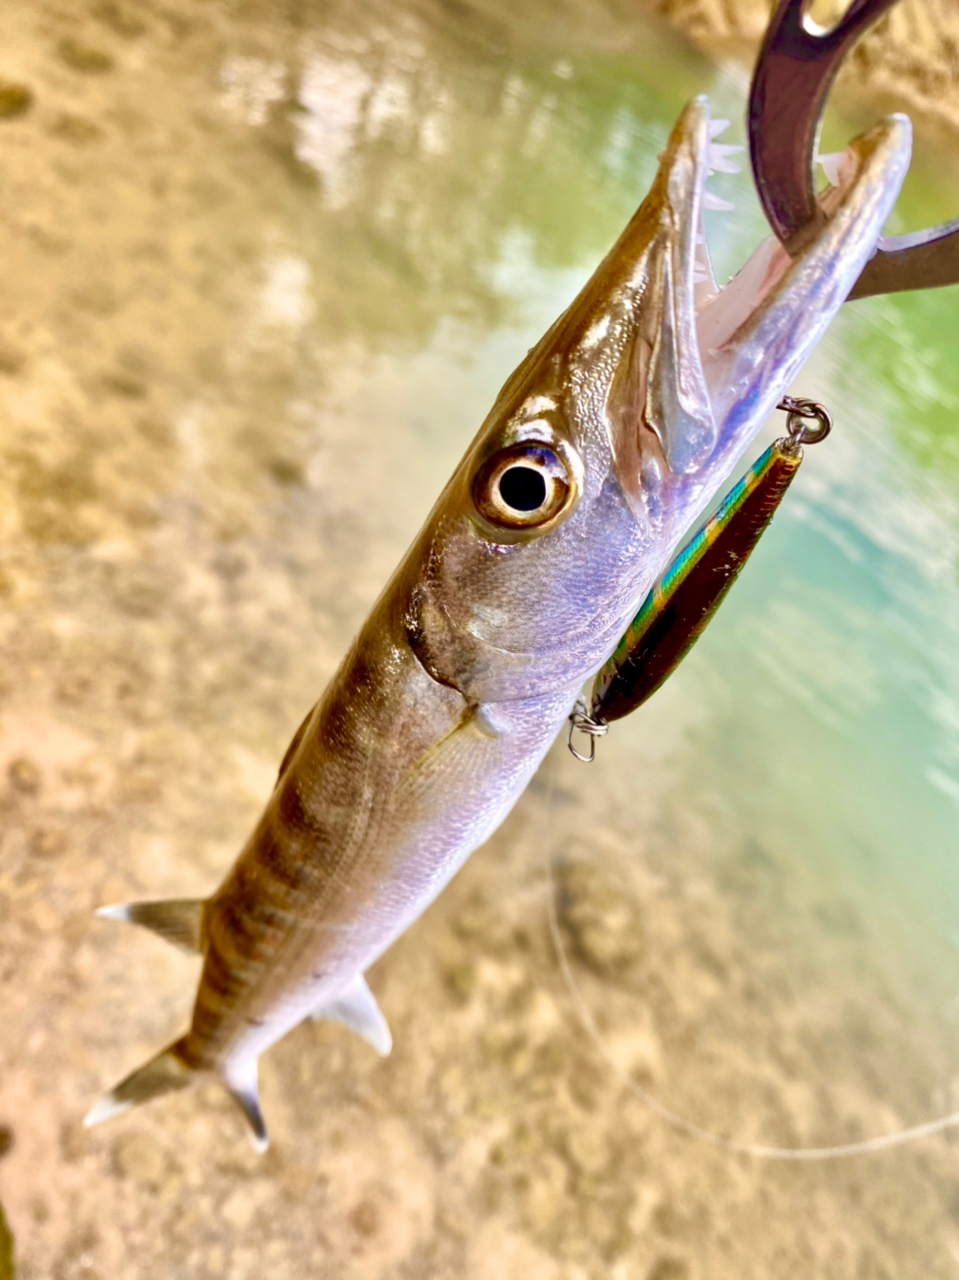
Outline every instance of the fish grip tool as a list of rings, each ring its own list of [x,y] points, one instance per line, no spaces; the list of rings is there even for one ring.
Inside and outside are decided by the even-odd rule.
[[[786,397],[777,406],[787,414],[786,433],[763,453],[674,560],[658,583],[654,586],[610,658],[595,677],[590,702],[579,699],[570,717],[567,744],[574,757],[587,764],[595,761],[596,739],[606,734],[610,723],[631,713],[651,697],[679,665],[714,616],[768,526],[802,462],[804,445],[815,444],[827,437],[833,424],[828,410],[816,401]],[[574,744],[574,733],[589,739],[587,755]]]
[[[862,35],[893,7],[897,0],[854,0],[842,18],[829,30],[820,29],[805,16],[809,0],[780,0],[769,22],[753,75],[746,118],[752,171],[761,203],[774,233],[789,253],[796,254],[826,219],[816,197],[815,163],[822,115],[828,95],[840,67]],[[881,239],[849,295],[850,299],[893,292],[939,287],[959,282],[959,218],[922,231]]]

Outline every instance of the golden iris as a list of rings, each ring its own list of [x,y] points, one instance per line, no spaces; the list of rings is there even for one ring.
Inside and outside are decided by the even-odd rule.
[[[556,451],[541,443],[525,442],[505,448],[488,460],[478,471],[473,487],[474,502],[480,514],[493,524],[512,529],[537,528],[556,518],[567,507],[572,495],[573,487],[566,464]]]

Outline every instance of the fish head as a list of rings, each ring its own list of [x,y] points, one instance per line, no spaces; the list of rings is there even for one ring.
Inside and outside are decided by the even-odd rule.
[[[702,211],[712,143],[708,103],[700,97],[686,108],[672,132],[648,196],[590,281],[510,377],[400,571],[407,578],[404,623],[409,640],[427,671],[474,702],[511,701],[578,689],[608,656],[694,517],[717,491],[820,339],[873,252],[911,159],[911,129],[906,117],[890,116],[849,145],[838,186],[827,193],[827,216],[794,258],[768,240],[724,289],[716,288],[703,236]]]

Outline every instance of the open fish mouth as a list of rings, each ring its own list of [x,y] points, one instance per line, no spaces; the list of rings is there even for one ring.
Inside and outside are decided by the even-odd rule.
[[[707,100],[699,97],[684,110],[669,140],[649,195],[581,296],[583,333],[578,356],[594,370],[601,359],[613,370],[607,403],[611,442],[623,488],[636,502],[642,501],[640,476],[654,440],[672,476],[720,482],[741,450],[775,406],[841,306],[876,246],[909,167],[912,128],[906,116],[892,115],[853,141],[831,172],[836,181],[822,196],[826,217],[791,258],[773,236],[762,244],[729,283],[720,289],[713,273],[703,220],[703,209],[731,207],[706,189],[710,172],[734,170],[731,147],[715,142],[725,123],[711,121]]]
[[[589,281],[507,381],[446,492],[457,513],[455,523],[440,502],[416,545],[430,567],[408,611],[408,635],[427,672],[474,702],[504,702],[578,684],[604,661],[690,523],[730,475],[738,456],[763,425],[824,333],[875,249],[909,165],[912,129],[904,116],[885,120],[851,144],[828,202],[828,214],[792,258],[772,240],[760,247],[729,285],[718,289],[709,260],[702,219],[710,170],[729,164],[730,151],[717,141],[707,102],[701,97],[685,108],[670,136],[648,195]],[[539,485],[536,503],[511,507],[498,480],[522,465]]]

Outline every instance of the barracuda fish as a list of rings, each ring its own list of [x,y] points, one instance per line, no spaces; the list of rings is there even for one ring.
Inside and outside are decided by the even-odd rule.
[[[257,1146],[268,1142],[257,1094],[258,1057],[306,1017],[338,1018],[386,1054],[391,1034],[363,975],[418,916],[511,810],[568,717],[583,683],[605,663],[697,512],[714,495],[806,360],[874,252],[908,167],[912,134],[906,117],[890,117],[850,144],[827,217],[793,258],[771,239],[726,288],[717,289],[702,238],[702,211],[714,130],[705,98],[686,108],[671,135],[649,194],[592,279],[512,375],[326,690],[291,742],[263,816],[222,885],[208,900],[104,907],[102,914],[137,922],[204,955],[190,1030],[115,1087],[86,1118],[91,1125],[206,1074],[218,1078],[240,1104]]]

